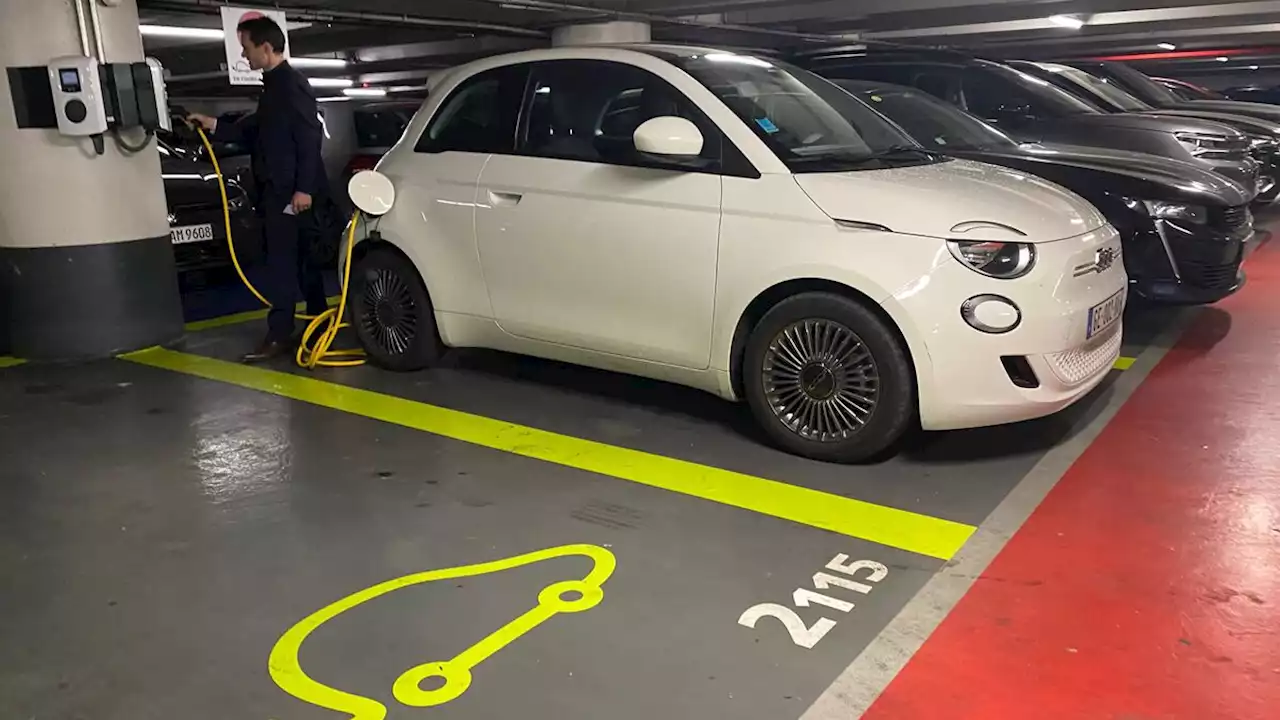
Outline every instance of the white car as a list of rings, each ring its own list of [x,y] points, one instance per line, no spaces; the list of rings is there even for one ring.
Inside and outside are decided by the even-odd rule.
[[[377,169],[394,184],[397,201],[356,247],[351,286],[353,324],[372,361],[388,369],[413,370],[430,366],[446,347],[483,347],[565,361],[693,386],[748,405],[769,437],[785,450],[825,461],[858,461],[882,453],[917,422],[927,431],[998,424],[1051,414],[1083,397],[1106,375],[1119,353],[1126,284],[1118,234],[1087,201],[1051,183],[1006,169],[931,155],[853,96],[811,73],[771,60],[707,48],[640,45],[549,49],[489,58],[449,72]]]

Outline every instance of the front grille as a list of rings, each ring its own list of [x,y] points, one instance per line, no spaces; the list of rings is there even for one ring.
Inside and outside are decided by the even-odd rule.
[[[1225,208],[1212,208],[1211,213],[1211,219],[1215,227],[1228,232],[1237,231],[1251,224],[1252,219],[1250,211],[1247,205],[1242,205]]]
[[[1193,286],[1215,290],[1225,290],[1234,286],[1237,282],[1240,265],[1240,261],[1218,264],[1191,262],[1180,260],[1179,268],[1182,282]]]
[[[1111,367],[1119,355],[1122,337],[1121,322],[1116,322],[1106,335],[1092,340],[1081,346],[1064,352],[1047,354],[1045,358],[1051,370],[1066,385],[1077,385],[1095,376],[1106,368]]]

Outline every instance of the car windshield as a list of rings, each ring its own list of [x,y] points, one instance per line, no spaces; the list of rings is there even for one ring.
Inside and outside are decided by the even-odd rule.
[[[925,164],[946,160],[927,151],[891,123],[844,90],[811,73],[785,63],[726,52],[712,52],[668,58],[712,91],[776,153],[793,173],[828,172]]]
[[[1179,104],[1183,101],[1172,91],[1141,72],[1122,63],[1113,63],[1106,65],[1108,73],[1102,73],[1109,76],[1125,90],[1146,102],[1158,107],[1170,106]]]
[[[353,115],[357,144],[359,148],[390,148],[398,142],[412,117],[411,111],[404,108],[388,107],[386,108],[370,108],[357,110]]]
[[[837,79],[836,84],[855,95],[905,130],[917,141],[929,149],[944,153],[951,150],[1011,150],[1017,145],[1013,140],[992,126],[958,108],[921,91],[906,87]]]
[[[1152,107],[1115,84],[1079,69],[1057,64],[1039,64],[1046,72],[1058,75],[1090,95],[1097,98],[1106,104],[1125,112],[1150,110]]]
[[[984,69],[995,75],[1002,76],[1033,96],[1037,103],[1054,117],[1089,114],[1098,114],[1100,111],[1086,102],[1044,80],[1009,66],[997,63],[981,62]]]

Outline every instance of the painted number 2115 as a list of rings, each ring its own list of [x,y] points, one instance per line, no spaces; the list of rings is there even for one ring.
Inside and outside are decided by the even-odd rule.
[[[843,598],[817,592],[838,588],[864,595],[871,593],[874,584],[882,581],[888,574],[888,568],[881,563],[865,560],[850,562],[846,554],[838,554],[824,567],[841,575],[819,572],[813,576],[814,589],[798,588],[793,592],[793,604],[798,608],[820,606],[846,614],[854,608],[854,603]],[[811,625],[807,625],[793,608],[777,603],[761,603],[745,610],[738,620],[739,624],[753,629],[762,617],[772,617],[781,622],[795,644],[806,649],[812,648],[836,625],[836,621],[826,617],[821,617]]]

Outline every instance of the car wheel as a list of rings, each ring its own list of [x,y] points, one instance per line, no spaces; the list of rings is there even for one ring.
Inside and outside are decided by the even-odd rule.
[[[377,366],[394,371],[413,371],[431,366],[439,360],[444,349],[436,328],[433,310],[427,291],[415,267],[407,258],[390,249],[378,248],[371,251],[353,266],[350,289],[352,322],[358,338],[370,361]]]
[[[770,439],[781,448],[795,454],[824,461],[849,463],[867,460],[887,450],[906,433],[914,417],[915,393],[912,367],[893,329],[867,307],[841,295],[815,292],[792,296],[771,308],[752,331],[745,350],[743,387],[752,413]]]

